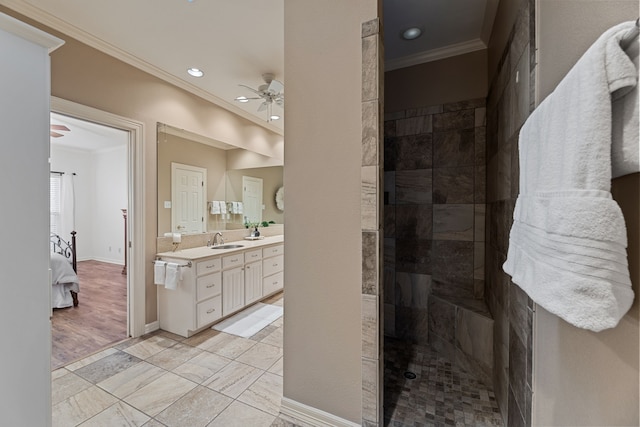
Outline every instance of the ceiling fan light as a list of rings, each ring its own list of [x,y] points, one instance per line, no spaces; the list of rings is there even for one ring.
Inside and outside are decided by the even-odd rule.
[[[240,96],[234,99],[237,101],[243,103],[245,103],[249,101],[249,99],[244,96]]]
[[[403,39],[408,40],[413,40],[421,36],[422,32],[419,28],[415,27],[411,27],[411,28],[406,29],[402,34]]]
[[[194,77],[202,77],[204,74],[205,73],[201,70],[197,68],[192,67],[187,69],[188,74]]]

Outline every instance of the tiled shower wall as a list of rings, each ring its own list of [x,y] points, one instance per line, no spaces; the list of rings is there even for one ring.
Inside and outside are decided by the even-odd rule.
[[[519,172],[518,155],[518,131],[533,109],[533,98],[535,64],[534,33],[534,0],[519,0],[520,8],[489,91],[487,103],[487,251],[485,299],[494,319],[494,389],[506,426],[531,426],[532,368],[532,332],[533,304],[526,294],[503,272],[502,265],[506,259],[513,211],[518,193]]]
[[[486,171],[485,162],[485,99],[475,99],[448,104],[385,113],[384,138],[384,327],[386,335],[426,345],[428,341],[428,299],[431,294],[454,298],[482,299],[484,294],[484,240]]]

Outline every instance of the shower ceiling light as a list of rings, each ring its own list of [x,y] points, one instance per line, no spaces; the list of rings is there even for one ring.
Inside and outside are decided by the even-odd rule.
[[[412,27],[407,29],[402,33],[402,37],[406,40],[412,40],[418,38],[422,33],[422,32],[419,28],[415,27]]]

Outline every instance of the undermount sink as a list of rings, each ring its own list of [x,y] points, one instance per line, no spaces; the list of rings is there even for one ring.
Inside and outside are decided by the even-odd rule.
[[[244,247],[243,245],[233,244],[225,244],[227,245],[223,245],[213,246],[210,248],[214,249],[229,249],[240,248]]]

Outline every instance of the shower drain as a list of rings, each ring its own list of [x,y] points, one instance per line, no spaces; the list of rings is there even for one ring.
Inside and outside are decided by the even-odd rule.
[[[416,379],[416,377],[417,377],[415,373],[408,371],[407,370],[404,374],[404,377],[408,379]]]

